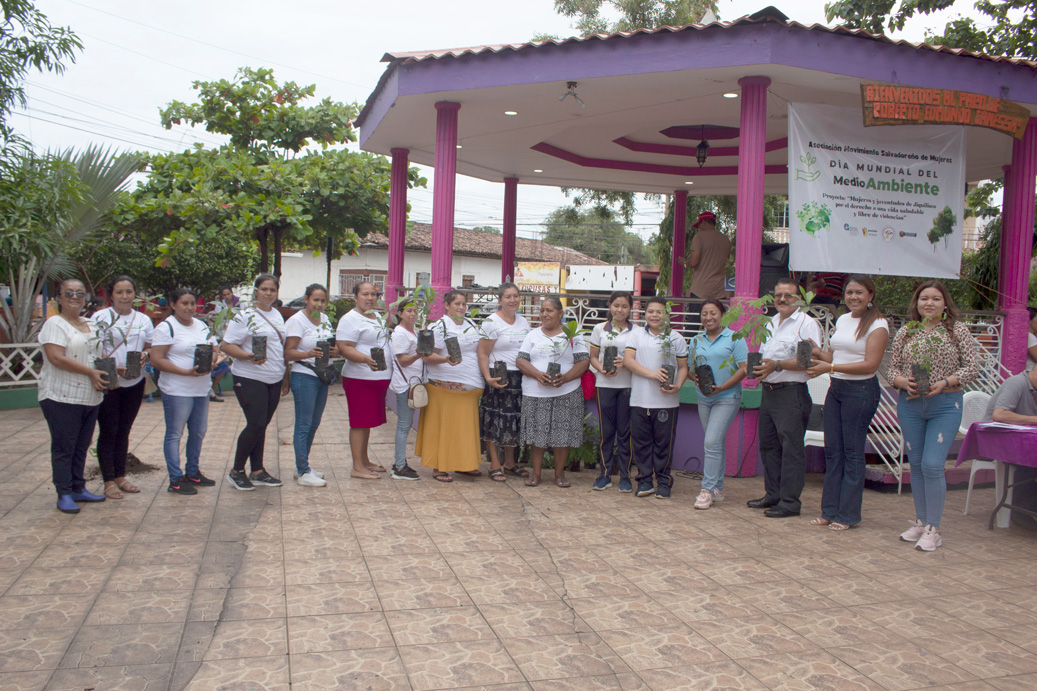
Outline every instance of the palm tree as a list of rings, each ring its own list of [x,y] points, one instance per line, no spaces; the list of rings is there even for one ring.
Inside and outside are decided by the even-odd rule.
[[[102,220],[119,197],[131,175],[143,168],[147,158],[137,153],[117,154],[110,147],[91,146],[82,151],[68,150],[39,156],[26,151],[0,183],[0,278],[6,281],[10,291],[9,301],[0,299],[0,333],[9,343],[28,343],[34,338],[43,321],[33,319],[33,312],[47,280],[65,278],[73,274],[74,267],[68,255],[71,250],[91,240],[100,228]]]

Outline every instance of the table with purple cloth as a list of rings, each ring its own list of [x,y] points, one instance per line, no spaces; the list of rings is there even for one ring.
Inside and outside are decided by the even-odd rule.
[[[1023,507],[1011,505],[1012,487],[1016,484],[1014,480],[1014,469],[1019,466],[1037,468],[1037,427],[1018,427],[1008,428],[998,426],[994,423],[977,422],[972,424],[965,436],[959,451],[956,466],[968,460],[987,460],[996,462],[996,498],[998,502],[991,515],[990,526],[992,529],[1001,509],[1014,510],[1037,516],[1037,513]],[[998,522],[999,527],[1008,527],[1008,512],[1004,511]],[[1024,482],[1034,482],[1031,478]]]

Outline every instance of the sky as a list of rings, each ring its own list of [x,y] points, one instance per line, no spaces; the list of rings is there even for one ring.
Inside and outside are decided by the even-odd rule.
[[[535,34],[573,35],[569,20],[553,11],[553,0],[363,0],[250,0],[180,0],[175,3],[128,0],[37,0],[36,5],[55,26],[70,26],[84,42],[84,49],[62,75],[32,73],[27,81],[28,108],[15,112],[10,122],[40,150],[106,144],[119,150],[182,151],[198,140],[209,146],[220,146],[223,138],[186,125],[166,130],[159,125],[158,111],[172,100],[195,102],[192,81],[230,79],[240,66],[273,68],[277,80],[317,85],[317,97],[364,104],[386,66],[379,60],[387,52],[526,42]],[[458,178],[455,221],[458,226],[502,225],[503,185],[462,177]],[[520,185],[518,204],[519,234],[530,236],[551,211],[568,202],[558,189]],[[798,0],[773,3],[792,19],[806,24],[825,23],[824,0]],[[430,224],[432,215],[432,170],[423,168],[429,187],[410,191],[411,221]],[[640,202],[634,230],[646,238],[655,231],[664,213],[656,203]],[[719,19],[734,19],[766,7],[765,0],[719,0]],[[913,22],[901,37],[921,41],[921,23]]]

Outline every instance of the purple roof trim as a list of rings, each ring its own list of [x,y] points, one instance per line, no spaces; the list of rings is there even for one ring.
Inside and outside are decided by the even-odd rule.
[[[570,152],[542,141],[530,148],[534,150],[566,161],[584,167],[652,173],[687,177],[696,176],[713,176],[724,175],[737,176],[738,166],[713,166],[707,167],[677,166],[587,157]],[[788,170],[785,164],[765,165],[765,174],[787,174]]]
[[[851,52],[862,54],[863,59],[859,64],[842,58],[840,69],[862,78],[881,79],[875,68],[885,69],[885,65],[875,65],[875,43],[903,49],[903,57],[952,55],[1011,66],[1037,67],[1037,61],[999,56],[921,43],[912,43],[841,26],[832,27],[816,24],[809,26],[786,19],[779,13],[762,12],[730,21],[594,35],[549,41],[384,54],[382,60],[389,64],[358,117],[357,124],[361,126],[373,115],[373,103],[377,101],[390,80],[404,66],[468,63],[474,59],[492,57],[519,58],[526,68],[510,79],[494,70],[495,85],[530,82],[530,62],[524,59],[536,54],[557,57],[562,50],[573,79],[605,76],[607,68],[593,50],[585,51],[582,46],[631,41],[639,42],[658,35],[694,32],[703,39],[735,30],[759,28],[788,29],[787,34],[795,37],[784,46],[759,46],[750,34],[736,58],[726,51],[714,61],[725,66],[737,64],[751,65],[784,64],[813,69],[831,64],[831,49],[847,50],[848,38],[860,39],[860,48]],[[883,80],[906,84],[931,84],[945,69],[946,62],[923,61],[927,69],[917,69],[917,65],[900,64],[902,71],[890,63],[890,74]],[[459,78],[441,80],[434,88],[426,82],[422,92],[477,88],[483,84],[473,84],[469,74]],[[951,80],[940,88],[968,88],[977,92],[1000,96],[1000,87],[988,73],[987,88],[966,87]],[[673,69],[673,55],[666,43],[650,61],[654,66]],[[802,32],[810,32],[815,40],[805,41]],[[639,65],[632,65],[627,73],[635,73]],[[794,60],[792,53],[797,53],[804,59]],[[715,65],[698,63],[697,67],[710,67]]]
[[[614,139],[613,142],[629,150],[639,152],[694,157],[697,153],[696,147],[633,141],[625,137]],[[709,156],[737,156],[739,147],[715,147],[711,146],[709,150]],[[766,143],[764,151],[769,152],[788,148],[788,138],[784,137]]]

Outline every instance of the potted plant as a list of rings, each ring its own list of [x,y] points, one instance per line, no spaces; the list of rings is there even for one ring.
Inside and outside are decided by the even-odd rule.
[[[334,346],[335,336],[332,334],[322,339],[320,337],[316,343],[317,348],[321,350],[321,354],[316,360],[316,367],[321,368],[328,368],[330,359],[330,349]],[[322,313],[328,316],[330,323],[334,323],[337,311],[335,303],[328,302]],[[323,319],[318,327],[318,336],[321,335],[320,331],[323,327]]]
[[[706,395],[712,395],[715,388],[715,376],[711,366],[705,363],[705,356],[697,356],[694,362],[695,366],[695,374],[698,387],[701,392]]]
[[[929,323],[940,320],[936,317],[926,317],[919,321],[907,322],[902,328],[908,329],[909,335],[909,342],[906,349],[908,357],[911,361],[911,376],[915,381],[915,391],[918,396],[927,396],[931,391],[930,375],[932,366],[937,356],[942,339],[934,333],[934,329],[929,327]]]
[[[365,313],[377,323],[376,331],[381,345],[371,348],[370,355],[376,362],[376,371],[386,371],[387,363],[384,346],[388,344],[392,334],[392,330],[387,321],[387,315],[401,305],[409,301],[410,297],[404,296],[387,306],[382,298],[377,301],[378,310],[370,310]]]
[[[603,369],[607,374],[617,370],[615,362],[618,355],[618,348],[615,344],[618,333],[615,329],[611,328],[604,332],[606,343],[602,351],[601,361]]]
[[[436,299],[436,292],[431,286],[418,286],[412,300],[417,312],[416,330],[417,338],[417,355],[430,355],[434,352],[435,346],[434,335],[428,324],[428,321],[432,307]]]
[[[548,363],[546,373],[552,381],[561,376],[559,359],[567,347],[571,347],[576,337],[587,333],[587,331],[579,329],[577,322],[571,320],[561,324],[561,333],[552,338],[553,360]]]
[[[110,322],[98,321],[97,326],[97,331],[93,339],[101,344],[101,358],[95,358],[93,364],[94,368],[103,372],[107,391],[118,388],[118,373],[115,359],[112,355],[115,349],[115,333],[121,333],[125,339],[125,332],[116,326],[118,315],[113,315]]]
[[[815,318],[821,318],[825,316],[825,309],[817,306],[812,306],[812,302],[816,295],[813,291],[808,291],[801,287],[799,289],[801,297],[796,305],[805,313]],[[808,339],[802,339],[797,343],[796,350],[796,358],[797,366],[803,369],[810,368],[812,361],[812,355],[815,344]]]
[[[767,295],[755,300],[743,302],[731,306],[721,319],[721,326],[726,328],[743,317],[748,311],[750,315],[732,335],[733,340],[743,339],[749,348],[747,355],[747,379],[756,379],[754,368],[762,364],[762,355],[758,350],[766,339],[768,331],[767,327],[771,320],[764,311],[767,305],[773,303],[773,296]],[[722,363],[723,368],[732,368],[737,366],[732,357]]]

